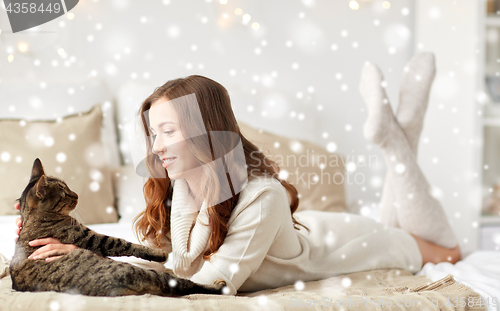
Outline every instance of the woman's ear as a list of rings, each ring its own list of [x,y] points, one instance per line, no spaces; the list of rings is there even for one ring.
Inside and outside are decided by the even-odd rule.
[[[46,187],[47,183],[46,180],[45,175],[42,175],[38,181],[35,185],[35,191],[36,195],[39,199],[43,199],[45,197],[46,191]]]

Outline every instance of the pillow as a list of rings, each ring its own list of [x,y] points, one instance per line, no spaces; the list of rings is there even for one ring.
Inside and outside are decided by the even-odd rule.
[[[268,155],[271,159],[276,161],[280,168],[280,178],[285,179],[290,183],[295,186],[299,193],[299,206],[297,211],[304,210],[315,210],[337,212],[348,212],[346,204],[344,181],[344,167],[342,157],[338,154],[330,153],[325,149],[308,141],[290,139],[282,136],[275,135],[265,131],[255,129],[239,121],[240,130],[245,137],[259,147],[264,154]]]
[[[102,113],[100,105],[95,105],[90,112],[70,116],[53,121],[0,120],[0,215],[15,215],[19,213],[14,207],[16,199],[20,197],[29,180],[33,163],[36,158],[40,158],[44,167],[46,174],[64,180],[72,190],[79,195],[79,201],[76,209],[70,214],[85,224],[117,222],[118,218],[114,203],[114,196],[110,174],[106,164],[103,145],[101,141]]]
[[[131,223],[138,214],[146,208],[146,204],[143,193],[143,186],[148,179],[137,175],[133,166],[122,166],[117,168],[113,168],[112,171],[114,190],[116,197],[116,204],[118,209],[119,219],[118,223],[125,223],[123,222]]]
[[[101,128],[101,137],[104,144],[105,157],[109,167],[116,167],[120,165],[120,157],[117,140],[114,106],[111,95],[103,79],[98,77],[80,79],[66,79],[54,78],[47,80],[16,80],[3,81],[0,83],[1,105],[6,109],[0,109],[0,119],[45,120],[54,120],[61,117],[89,111],[94,105],[102,103],[101,107],[103,114],[103,124]]]

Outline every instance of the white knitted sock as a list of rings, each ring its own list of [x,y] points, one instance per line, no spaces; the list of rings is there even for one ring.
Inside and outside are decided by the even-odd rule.
[[[416,155],[417,153],[419,138],[422,131],[424,118],[428,104],[430,91],[436,72],[434,55],[432,53],[424,52],[416,55],[409,61],[405,67],[401,85],[399,103],[397,111],[397,119],[401,126],[404,130],[412,149]]]
[[[392,111],[389,102],[382,84],[383,80],[383,76],[376,66],[368,63],[364,65],[359,89],[368,107],[368,118],[364,125],[363,131],[366,139],[378,145],[383,143],[388,137],[388,126],[383,126],[393,118]]]
[[[405,66],[400,89],[399,103],[396,115],[397,120],[401,126],[414,153],[417,159],[419,138],[422,131],[424,118],[428,103],[430,91],[436,73],[434,53],[422,52],[414,56]],[[389,174],[386,174],[380,204],[379,213],[379,220],[386,225],[394,227],[401,227],[397,218],[397,206],[393,205],[395,199]]]
[[[440,204],[430,193],[430,187],[425,177],[418,166],[414,152],[411,147],[403,130],[395,118],[382,85],[383,77],[379,69],[371,64],[366,64],[363,69],[360,87],[361,93],[368,107],[368,118],[364,127],[365,138],[378,145],[382,149],[393,189],[396,202],[400,207],[397,211],[398,220],[402,229],[431,242],[447,248],[453,248],[458,244],[454,233]]]

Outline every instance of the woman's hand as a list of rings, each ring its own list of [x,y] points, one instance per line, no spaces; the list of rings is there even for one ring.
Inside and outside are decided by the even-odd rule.
[[[71,244],[63,244],[58,240],[54,238],[43,238],[30,241],[29,245],[33,247],[38,246],[45,245],[34,252],[27,258],[32,259],[44,259],[48,262],[59,258],[63,255],[68,253],[73,250],[80,248]],[[19,236],[22,226],[22,222],[21,217],[17,217],[16,222],[17,227],[14,232]],[[18,202],[14,207],[18,210],[20,209],[20,205]],[[14,240],[17,241],[18,237],[15,237]]]
[[[17,236],[17,237],[14,238],[14,241],[17,241],[18,239],[19,234],[20,236],[20,231],[22,227],[22,222],[21,217],[19,217],[15,220],[17,228],[16,227],[15,232]],[[20,210],[20,203],[16,203],[15,208],[18,210]]]
[[[29,242],[29,245],[33,247],[42,245],[46,245],[38,249],[27,258],[35,260],[39,259],[43,259],[47,262],[57,259],[73,250],[80,248],[71,244],[62,244],[59,240],[49,237],[51,238],[45,238],[33,240]]]

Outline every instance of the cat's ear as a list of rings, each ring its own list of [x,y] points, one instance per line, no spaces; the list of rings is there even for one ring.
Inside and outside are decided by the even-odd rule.
[[[39,158],[37,158],[34,162],[31,175],[31,179],[36,179],[43,175],[45,175],[43,167],[41,162]]]
[[[46,192],[46,188],[47,182],[45,176],[46,175],[42,175],[38,181],[34,186],[36,195],[39,199],[43,199],[45,196]]]

